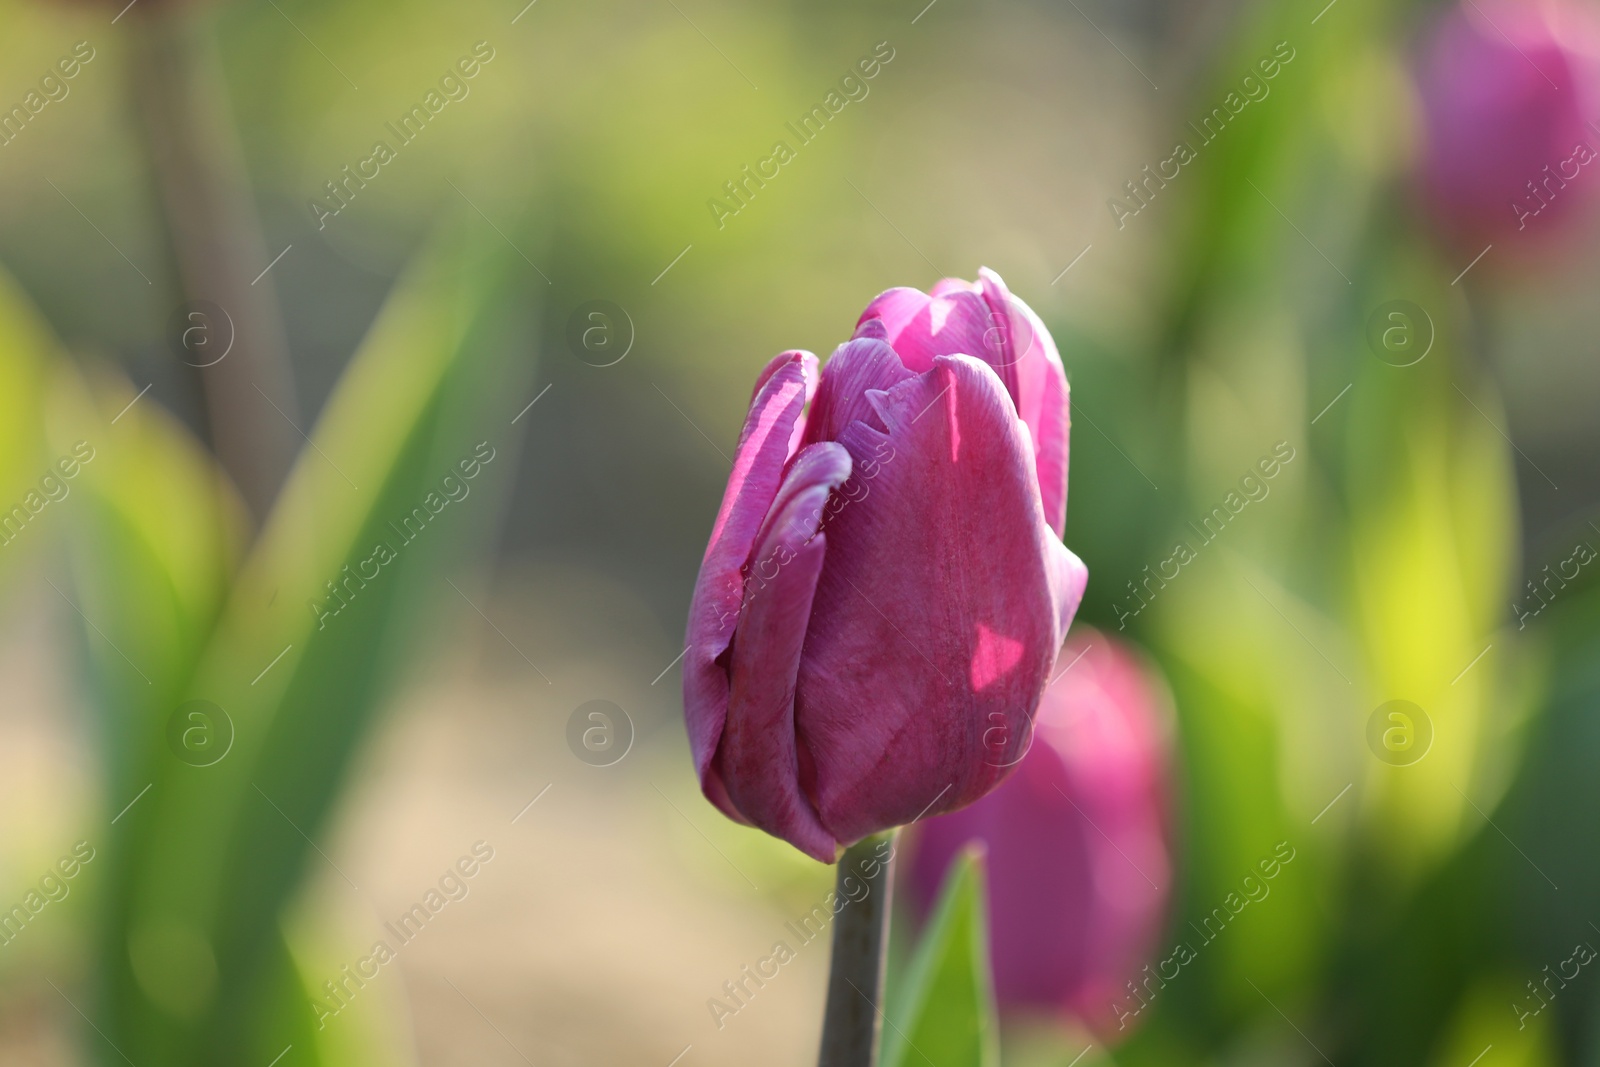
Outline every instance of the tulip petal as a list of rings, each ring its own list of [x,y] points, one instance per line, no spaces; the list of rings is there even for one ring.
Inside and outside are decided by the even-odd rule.
[[[1068,462],[1069,392],[1061,358],[1047,329],[1026,304],[1013,296],[997,273],[982,267],[978,284],[948,277],[937,283],[929,294],[903,287],[885,291],[868,306],[857,325],[856,336],[862,337],[873,321],[912,371],[925,372],[938,354],[967,354],[984,360],[996,370],[1033,436],[1035,467],[1047,518],[1058,537],[1064,532]]]
[[[986,267],[980,269],[980,291],[993,316],[1006,322],[1004,332],[1005,358],[1016,367],[1016,387],[1014,392],[1018,413],[1032,433],[1036,471],[1046,518],[1059,538],[1065,531],[1070,418],[1069,407],[1069,388],[1061,358],[1048,330],[1029,306],[1011,294],[998,274]]]
[[[919,290],[908,287],[895,287],[883,292],[870,303],[858,319],[856,336],[861,337],[865,329],[872,329],[891,343],[920,317],[925,315],[931,298]],[[921,374],[931,368],[931,357],[923,348],[910,346],[905,350],[895,347],[908,369]],[[868,325],[875,319],[880,325],[875,329]]]
[[[1067,634],[1082,599],[1087,584],[1088,574],[1086,565],[1052,533],[1046,537],[1045,554],[1049,571],[1051,588],[1057,606],[1059,631],[1063,636]]]
[[[742,568],[750,558],[755,541],[777,495],[806,400],[815,388],[815,358],[797,352],[780,355],[763,373],[763,381],[754,398],[739,440],[728,485],[713,529],[690,606],[683,679],[686,722],[692,752],[707,796],[731,817],[740,818],[715,783],[708,781],[707,771],[722,732],[728,704],[729,681],[726,669],[718,661],[728,647],[740,614],[743,592]]]
[[[919,825],[906,878],[913,907],[926,917],[952,859],[972,840],[985,844],[992,961],[997,995],[1002,1006],[1067,1011],[1107,1038],[1122,1033],[1141,1002],[1127,995],[1125,983],[1137,975],[1160,931],[1171,878],[1166,782],[1169,745],[1165,725],[1170,700],[1159,680],[1130,649],[1092,630],[1067,642],[1058,659],[1061,671],[1040,700],[1033,746],[1012,778],[978,803]]]
[[[862,336],[840,346],[824,367],[814,401],[808,413],[806,442],[835,440],[844,427],[854,420],[865,419],[878,428],[884,429],[867,399],[868,392],[885,390],[912,376],[892,347],[882,340]]]
[[[814,590],[825,559],[826,535],[819,533],[832,491],[844,484],[852,468],[850,454],[838,443],[824,442],[803,448],[792,464],[752,557],[740,620],[731,655],[731,689],[725,726],[712,768],[731,802],[748,821],[826,863],[836,859],[837,843],[824,827],[801,787],[794,719],[795,682],[810,618]]]
[[[862,319],[858,324],[853,334],[853,339],[859,339],[864,337],[887,341],[887,330],[882,320],[877,318]]]
[[[933,296],[905,287],[888,290],[870,303],[858,322],[858,327],[874,318],[881,319],[889,341],[909,369],[919,373],[930,369],[936,356],[962,354],[978,358],[994,368],[1012,397],[1016,397],[1016,373],[1005,351],[1004,339],[1008,333],[1005,319],[994,313],[976,286],[954,279],[946,279],[935,285]]]
[[[805,375],[807,403],[811,400],[818,386],[818,359],[813,353],[803,350],[786,350],[773,358],[758,376],[752,392],[752,405],[762,388],[779,369],[788,365],[798,358],[801,362]],[[800,448],[808,418],[803,412],[797,420],[790,440],[789,453],[791,457]]]
[[[1028,439],[1001,381],[987,364],[965,355],[936,357],[932,370],[870,397],[887,431],[857,420],[839,436],[856,463],[851,485],[865,491],[828,523],[829,551],[819,580],[797,689],[796,722],[800,742],[814,757],[805,785],[826,828],[842,843],[929,813],[966,805],[998,784],[1022,750],[1028,723],[1060,643],[1063,617],[1055,589],[1072,578],[1071,566],[1049,556],[1054,539],[1043,519]]]

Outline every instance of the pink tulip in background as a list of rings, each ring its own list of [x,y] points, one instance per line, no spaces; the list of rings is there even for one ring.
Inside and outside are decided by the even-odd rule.
[[[688,734],[705,795],[731,818],[763,828],[825,863],[866,835],[971,803],[997,786],[1026,745],[1027,726],[1086,583],[1086,569],[1064,545],[1069,395],[1061,360],[1046,329],[993,272],[984,269],[977,284],[946,279],[931,292],[894,288],[874,300],[820,374],[810,352],[783,352],[761,372],[691,603],[684,687]]]
[[[1450,9],[1425,37],[1416,76],[1424,117],[1423,186],[1428,208],[1445,235],[1467,250],[1477,252],[1488,242],[1506,242],[1554,233],[1589,206],[1600,191],[1600,128],[1596,128],[1596,35],[1591,11],[1573,4],[1475,0]]]
[[[954,857],[969,840],[983,842],[988,880],[990,936],[997,996],[1003,1008],[1062,1012],[1087,1024],[1107,1041],[1126,1036],[1113,1003],[1128,996],[1126,983],[1137,979],[1161,930],[1171,886],[1168,804],[1167,694],[1163,683],[1132,649],[1100,633],[1076,631],[1059,658],[1064,673],[1046,691],[1035,720],[1032,746],[1015,775],[993,793],[965,809],[917,824],[908,880],[912,902],[925,916]]]

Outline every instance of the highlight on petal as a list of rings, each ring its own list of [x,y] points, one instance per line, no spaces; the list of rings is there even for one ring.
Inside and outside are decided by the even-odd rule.
[[[798,358],[805,374],[806,402],[810,402],[818,386],[818,359],[813,353],[803,350],[788,350],[774,357],[759,374],[752,395],[752,405],[762,388],[778,370],[791,364]],[[801,446],[807,421],[807,414],[802,412],[796,423],[789,442],[789,455],[793,456]]]
[[[806,384],[806,394],[808,402],[814,393],[818,383],[818,369],[819,363],[817,357],[809,351],[796,349],[783,351],[776,356],[759,372],[752,390],[751,403],[754,404],[762,389],[776,372],[793,364],[798,360],[802,366]]]
[[[981,621],[977,627],[978,639],[969,668],[970,684],[973,691],[981,692],[1007,675],[1020,663],[1026,649],[1021,642],[994,631]]]

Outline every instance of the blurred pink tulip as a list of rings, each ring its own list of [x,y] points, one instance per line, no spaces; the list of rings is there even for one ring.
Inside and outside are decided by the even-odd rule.
[[[946,279],[929,294],[893,289],[874,301],[818,377],[816,357],[797,350],[779,355],[761,372],[691,603],[683,691],[688,732],[704,794],[731,818],[758,826],[824,862],[868,834],[970,803],[998,785],[1022,750],[1026,728],[1084,588],[1087,570],[1063,544],[1067,458],[1067,384],[1056,348],[1037,318],[987,269],[977,285]]]
[[[1126,982],[1136,980],[1161,930],[1171,882],[1167,804],[1169,765],[1165,686],[1129,647],[1095,631],[1077,632],[1061,653],[1058,679],[1047,688],[1034,723],[1032,745],[1016,774],[993,793],[963,810],[916,824],[908,882],[912,903],[925,915],[935,898],[948,865],[964,844],[977,839],[986,846],[990,935],[997,995],[1003,1008],[1062,1012],[1086,1024],[1106,1040],[1125,1035],[1113,1003],[1126,995]]]
[[[1533,3],[1510,0],[1477,0],[1452,9],[1434,26],[1424,43],[1416,77],[1424,111],[1423,184],[1431,212],[1447,238],[1475,253],[1489,242],[1555,231],[1589,205],[1600,186],[1600,132],[1589,122],[1594,110],[1596,36],[1589,12],[1565,3]]]

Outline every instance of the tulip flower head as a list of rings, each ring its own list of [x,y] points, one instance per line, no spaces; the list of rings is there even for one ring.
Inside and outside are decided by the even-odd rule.
[[[1560,231],[1600,194],[1600,129],[1588,123],[1595,114],[1596,35],[1588,12],[1569,4],[1482,0],[1452,8],[1432,29],[1423,46],[1416,77],[1424,115],[1423,187],[1430,211],[1444,235],[1473,253],[1489,242],[1524,241]]]
[[[1023,751],[1031,718],[1087,580],[1086,568],[1064,545],[1069,396],[1060,357],[1044,325],[986,269],[977,284],[945,279],[930,292],[893,288],[873,301],[819,375],[816,357],[800,350],[779,354],[760,374],[691,603],[684,674],[685,720],[704,795],[731,818],[762,828],[823,862],[870,834],[973,802],[999,784]]]
[[[924,915],[931,907],[949,864],[967,842],[980,841],[985,845],[991,952],[998,1000],[1004,1009],[1060,1012],[1087,1024],[1107,1042],[1130,1032],[1113,1003],[1132,999],[1126,984],[1139,982],[1161,928],[1171,880],[1167,808],[1168,750],[1166,689],[1131,649],[1100,633],[1076,631],[1059,658],[1065,672],[1047,690],[1035,718],[1032,744],[1017,773],[997,790],[965,809],[917,824],[907,882],[912,902]]]

